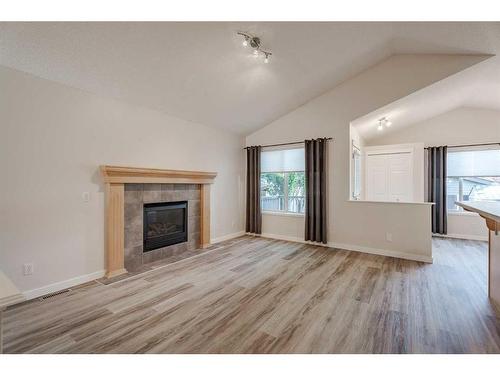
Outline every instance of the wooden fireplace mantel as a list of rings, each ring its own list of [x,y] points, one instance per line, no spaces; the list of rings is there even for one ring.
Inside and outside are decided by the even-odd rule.
[[[130,167],[112,166],[103,165],[105,166],[101,166],[101,172],[105,182],[108,183],[170,183],[193,184],[212,184],[217,174],[214,172],[208,172],[177,170],[155,169]]]
[[[201,218],[200,223],[201,227],[200,240],[202,249],[210,245],[210,184],[214,183],[217,173],[211,172],[157,169],[102,165],[100,168],[103,179],[106,185],[105,233],[106,237],[105,244],[107,262],[106,267],[106,277],[110,278],[127,272],[124,266],[124,184],[129,183],[159,183],[182,184],[196,184],[200,186],[200,211]]]

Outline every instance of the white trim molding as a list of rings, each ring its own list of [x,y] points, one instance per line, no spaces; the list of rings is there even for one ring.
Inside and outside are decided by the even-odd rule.
[[[48,294],[57,292],[66,289],[91,281],[104,277],[105,273],[105,270],[103,270],[92,273],[65,280],[51,284],[38,288],[26,291],[22,293],[27,300],[37,298]],[[212,239],[211,242],[213,244],[242,236],[245,234],[245,231],[241,231],[233,233],[227,235]]]
[[[52,293],[60,291],[66,289],[88,282],[104,277],[105,273],[105,270],[103,270],[92,273],[65,280],[44,286],[39,288],[26,291],[23,292],[24,297],[28,300],[43,296]]]
[[[312,244],[313,245],[359,252],[391,257],[411,260],[429,263],[433,262],[432,256],[400,252],[384,249],[379,249],[355,245],[332,242],[325,244],[306,241],[301,238],[297,237],[277,235],[268,233],[264,233],[257,235],[243,231],[239,231],[234,233],[212,239],[211,242],[213,244],[236,238],[245,235],[245,234],[267,238],[287,241]],[[66,289],[104,277],[106,270],[96,271],[96,272],[76,277],[51,284],[35,289],[29,290],[22,293],[27,300],[29,300]]]
[[[380,249],[356,245],[333,242],[329,242],[326,244],[312,242],[306,241],[298,237],[294,237],[270,234],[271,233],[262,233],[260,237],[303,243],[309,243],[314,245],[359,252],[378,255],[397,258],[429,263],[433,263],[433,257],[425,255],[412,253],[408,253],[385,249]]]
[[[214,238],[213,237],[210,241],[211,244],[215,244],[221,242],[239,237],[245,235],[245,231],[241,231],[237,232],[222,236]]]
[[[469,240],[481,241],[488,242],[488,236],[473,235],[463,234],[456,234],[450,233],[445,235],[439,234],[433,234],[434,237],[447,238],[451,238]]]
[[[413,202],[407,201],[382,201],[364,200],[360,200],[348,199],[347,202],[356,203],[385,204],[395,204],[399,205],[403,204],[414,205],[427,205],[431,206],[436,204],[432,202],[419,202],[411,201]]]
[[[308,242],[301,238],[297,237],[279,235],[268,233],[263,233],[259,236],[265,238],[281,240],[293,242],[306,243],[316,244],[322,246],[327,246],[327,245],[319,243]],[[250,235],[254,235],[256,234],[248,233],[246,234]],[[258,236],[260,235],[255,235]]]
[[[464,211],[452,210],[448,210],[447,213],[447,215],[452,216],[475,216],[480,217],[479,214],[475,213],[476,212]]]
[[[305,215],[306,214],[302,213],[287,212],[281,211],[273,211],[263,210],[262,215],[282,216],[289,217],[295,217],[304,219]]]
[[[384,256],[396,258],[416,261],[428,263],[433,263],[433,257],[431,256],[413,253],[409,253],[397,251],[386,249],[381,249],[368,247],[357,245],[346,244],[331,242],[329,242],[328,245],[334,248],[365,253]]]

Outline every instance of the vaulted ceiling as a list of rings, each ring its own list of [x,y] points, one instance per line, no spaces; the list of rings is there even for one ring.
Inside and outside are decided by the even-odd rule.
[[[461,107],[468,107],[500,110],[500,61],[495,57],[484,56],[482,61],[473,62],[468,68],[451,75],[413,93],[352,121],[351,125],[357,128],[361,136],[366,140],[384,137],[387,133],[396,132],[408,126],[412,126],[423,121]],[[393,125],[381,131],[377,130],[378,120],[384,117],[390,119]]]
[[[0,23],[0,64],[90,92],[158,110],[185,119],[243,134],[251,133],[369,67],[394,54],[402,53],[477,54],[498,54],[500,50],[500,23],[259,23],[186,22],[182,23]],[[265,48],[274,52],[270,64],[263,64],[242,46],[236,31],[248,31],[261,37]]]

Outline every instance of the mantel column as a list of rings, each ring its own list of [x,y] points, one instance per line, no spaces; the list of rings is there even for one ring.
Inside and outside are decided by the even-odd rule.
[[[200,238],[200,242],[201,248],[207,248],[210,244],[210,184],[201,184],[200,205],[200,210],[201,208],[200,217],[201,228]]]
[[[124,183],[106,183],[106,260],[107,264],[106,269],[106,277],[111,278],[127,272],[124,267]]]

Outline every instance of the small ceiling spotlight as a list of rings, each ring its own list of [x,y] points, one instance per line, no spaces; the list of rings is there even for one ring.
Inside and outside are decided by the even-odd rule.
[[[393,123],[386,118],[384,117],[378,120],[377,130],[379,131],[382,131],[384,128],[384,126],[388,128],[388,126],[389,128],[392,124]]]
[[[269,63],[269,57],[270,53],[264,52],[265,57],[264,59],[264,63],[267,63],[265,64]]]
[[[269,63],[269,59],[272,54],[270,51],[266,51],[261,49],[261,41],[259,37],[253,36],[247,33],[242,32],[238,32],[236,33],[244,38],[244,39],[242,43],[244,47],[250,46],[253,50],[253,54],[256,58],[260,55],[264,57],[264,63]]]

